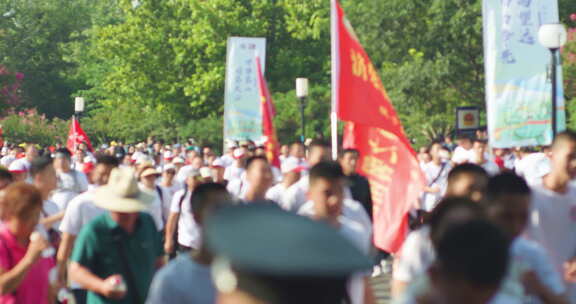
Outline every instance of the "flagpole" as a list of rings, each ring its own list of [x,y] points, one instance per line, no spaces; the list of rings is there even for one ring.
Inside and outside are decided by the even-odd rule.
[[[338,49],[338,28],[337,19],[336,0],[331,0],[331,60],[332,94],[332,107],[330,116],[331,122],[331,131],[332,153],[333,160],[336,160],[338,155],[338,119],[337,115],[338,93],[339,68],[338,63],[339,56]]]

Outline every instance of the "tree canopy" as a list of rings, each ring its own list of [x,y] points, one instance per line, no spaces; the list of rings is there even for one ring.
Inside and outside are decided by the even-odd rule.
[[[254,36],[267,38],[267,77],[278,111],[275,121],[281,141],[295,140],[299,134],[298,104],[293,90],[295,78],[304,76],[310,79],[312,91],[307,106],[307,135],[328,136],[330,99],[330,1],[326,0],[141,0],[137,2],[129,0],[2,0],[0,4],[0,64],[6,72],[0,73],[0,86],[14,85],[18,72],[18,102],[10,104],[0,93],[0,111],[9,108],[37,108],[40,113],[66,119],[73,113],[73,96],[85,96],[88,106],[84,121],[88,132],[102,141],[116,139],[133,142],[150,134],[169,139],[195,137],[202,141],[221,141],[227,37],[232,36]],[[484,69],[483,64],[481,0],[341,0],[344,8],[361,41],[377,68],[409,136],[419,145],[453,127],[455,107],[462,105],[476,105],[484,109]],[[574,37],[564,51],[566,90],[567,100],[576,99],[574,60]],[[560,0],[561,20],[570,26],[576,26],[570,15],[576,12],[576,1]],[[573,105],[568,104],[569,113],[576,110]]]

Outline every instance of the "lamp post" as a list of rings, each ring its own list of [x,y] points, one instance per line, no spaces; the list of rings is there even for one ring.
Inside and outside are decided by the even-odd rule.
[[[552,89],[551,93],[552,111],[552,117],[551,121],[552,129],[552,138],[555,139],[557,132],[557,69],[558,61],[557,57],[558,51],[567,41],[567,33],[565,28],[562,24],[556,23],[551,24],[543,24],[539,30],[538,37],[540,44],[549,49],[552,57],[551,72],[551,79]]]
[[[76,97],[75,100],[75,118],[79,120],[82,113],[84,112],[85,108],[85,101],[83,97]]]
[[[296,91],[297,99],[298,97],[300,103],[301,125],[301,142],[304,143],[305,141],[305,114],[304,114],[306,98],[308,97],[308,79],[306,78],[297,78],[296,81]]]

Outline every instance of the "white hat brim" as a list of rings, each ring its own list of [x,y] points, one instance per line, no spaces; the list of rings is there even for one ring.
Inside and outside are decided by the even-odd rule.
[[[122,197],[117,195],[106,186],[96,189],[94,195],[94,204],[109,211],[125,213],[132,213],[147,210],[154,200],[154,196],[141,191],[134,197]]]

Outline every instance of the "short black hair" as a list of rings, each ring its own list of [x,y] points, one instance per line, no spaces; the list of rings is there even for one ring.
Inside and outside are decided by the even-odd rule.
[[[488,141],[484,139],[475,139],[473,142],[475,143],[488,144]]]
[[[309,176],[309,183],[311,184],[319,179],[337,180],[345,177],[343,170],[340,164],[336,162],[332,161],[322,161],[317,164],[310,169]]]
[[[531,195],[531,190],[527,183],[526,183],[525,179],[511,172],[504,172],[490,178],[488,184],[486,192],[486,203],[490,204],[491,203],[496,201],[503,195],[510,194],[527,195]]]
[[[445,226],[446,219],[449,214],[457,209],[466,210],[479,218],[484,217],[484,211],[482,207],[468,198],[462,197],[449,197],[442,199],[432,211],[426,219],[426,223],[430,226],[430,236],[434,244],[437,241],[439,236],[443,234]]]
[[[37,158],[31,162],[30,171],[30,173],[33,177],[44,171],[46,169],[51,165],[53,164],[53,160],[51,157],[47,156],[42,156]]]
[[[347,148],[349,149],[344,149],[340,154],[340,158],[342,158],[347,154],[352,153],[350,154],[355,154],[359,156],[360,154],[360,153],[357,149],[353,149]]]
[[[268,159],[266,157],[262,156],[250,156],[246,161],[245,166],[245,170],[248,171],[251,166],[258,160],[261,160],[266,162],[267,163],[268,163]]]
[[[72,155],[70,151],[66,148],[59,148],[53,153],[56,155],[60,154],[61,155],[68,159],[71,159]]]
[[[108,155],[98,155],[96,158],[96,163],[97,165],[100,164],[114,167],[118,167],[119,165],[119,159],[116,157]]]
[[[210,207],[211,204],[219,204],[225,202],[218,202],[210,201],[209,196],[219,193],[228,193],[226,188],[223,184],[210,182],[208,183],[200,184],[194,189],[191,195],[190,201],[191,207],[193,214],[202,215],[206,209]]]
[[[448,183],[450,183],[461,175],[466,174],[471,174],[488,179],[490,177],[489,176],[486,170],[480,166],[475,164],[467,163],[462,164],[458,165],[451,170],[448,175]]]
[[[13,180],[13,176],[8,169],[4,168],[0,168],[0,180],[9,180],[11,183]]]
[[[475,285],[488,286],[499,286],[508,271],[509,260],[509,251],[510,239],[499,229],[493,224],[485,220],[479,219],[459,224],[449,227],[444,235],[439,241],[436,249],[437,263],[444,274],[453,278],[467,281]]]
[[[319,139],[314,139],[309,145],[309,149],[311,149],[317,147],[325,148],[329,148],[331,147],[329,143],[323,140]]]

